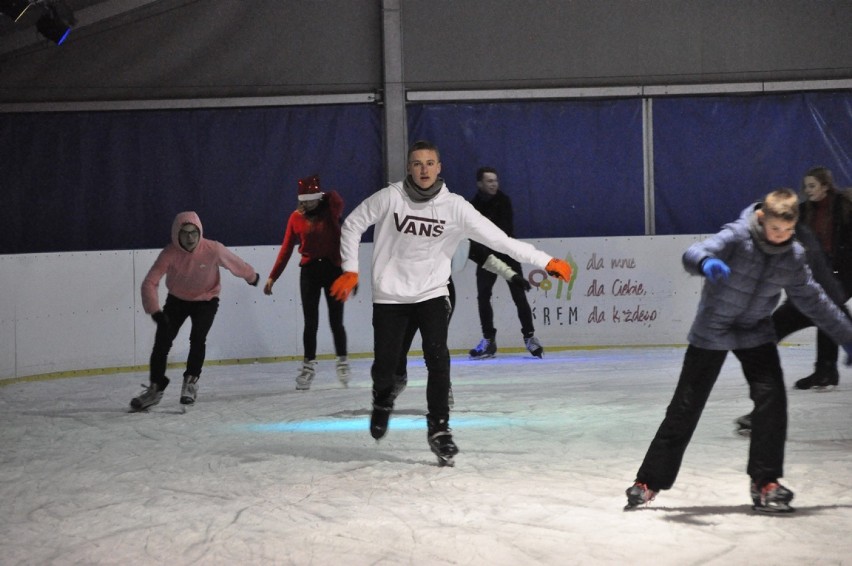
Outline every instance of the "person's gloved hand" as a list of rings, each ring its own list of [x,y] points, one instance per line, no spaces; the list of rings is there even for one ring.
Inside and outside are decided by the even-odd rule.
[[[346,271],[332,283],[331,289],[330,287],[332,297],[341,302],[346,301],[358,284],[358,273]]]
[[[253,282],[250,282],[249,284],[256,287],[258,284],[260,277],[259,273],[256,273]]]
[[[528,280],[519,274],[516,273],[510,280],[510,284],[511,284],[522,289],[526,292],[530,291],[531,285]]]
[[[730,276],[730,269],[725,262],[716,258],[706,258],[701,264],[701,271],[710,282],[714,284]]]
[[[161,310],[151,314],[151,317],[158,326],[163,325],[168,327],[169,321],[168,316]]]
[[[273,279],[269,278],[266,283],[263,291],[265,295],[272,295],[272,289],[275,282]]]
[[[844,362],[845,366],[852,366],[852,342],[847,344],[843,344],[842,347],[846,354],[846,358]]]
[[[569,283],[571,276],[572,270],[570,265],[564,260],[556,258],[552,258],[545,267],[545,271],[550,275],[558,278]]]

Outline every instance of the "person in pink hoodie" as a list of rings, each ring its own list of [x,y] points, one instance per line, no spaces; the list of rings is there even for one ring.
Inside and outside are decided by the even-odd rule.
[[[140,286],[143,309],[157,324],[154,347],[150,358],[150,383],[141,394],[131,400],[130,407],[135,410],[144,410],[159,403],[170,380],[165,374],[168,355],[174,340],[187,318],[191,319],[190,346],[180,399],[180,404],[191,405],[195,402],[206,349],[206,338],[217,312],[221,287],[219,268],[223,267],[252,285],[257,286],[260,276],[253,267],[218,242],[204,238],[201,220],[194,211],[180,212],[174,219],[171,232],[171,243],[162,250]],[[164,306],[160,308],[158,291],[159,283],[164,275],[168,294]]]

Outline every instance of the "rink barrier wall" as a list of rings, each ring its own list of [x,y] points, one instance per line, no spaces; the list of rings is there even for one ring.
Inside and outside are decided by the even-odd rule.
[[[139,286],[160,250],[120,251],[6,255],[0,257],[0,383],[130,371],[146,371],[156,328],[141,306]],[[697,235],[525,240],[555,257],[566,259],[574,268],[572,282],[565,284],[546,275],[542,270],[525,264],[524,274],[533,286],[527,297],[533,311],[537,334],[547,350],[683,345],[698,302],[702,278],[688,275],[681,265],[681,253],[701,236]],[[269,296],[223,270],[219,312],[207,341],[207,364],[264,363],[301,359],[303,324],[296,263],[293,258]],[[451,352],[462,354],[477,344],[481,337],[476,299],[475,266],[470,261],[454,264],[457,304],[448,335]],[[346,303],[345,321],[351,357],[372,357],[370,266],[372,244],[364,243],[360,255],[360,291]],[[506,284],[498,280],[492,296],[499,352],[524,352],[517,315]],[[264,281],[277,255],[278,246],[251,246],[230,248],[255,267]],[[324,300],[320,308],[317,357],[332,359],[334,351]],[[181,367],[188,352],[188,323],[176,338],[169,360],[171,367]],[[416,338],[411,352],[420,352],[420,340]],[[160,286],[161,301],[165,299],[165,288]],[[806,343],[813,338],[800,332]]]

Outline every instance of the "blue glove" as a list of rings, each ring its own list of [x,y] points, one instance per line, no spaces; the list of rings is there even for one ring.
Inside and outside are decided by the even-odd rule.
[[[707,279],[714,284],[729,277],[730,273],[730,269],[724,261],[714,258],[706,258],[701,265],[701,270]]]
[[[846,358],[845,362],[844,362],[846,366],[852,366],[852,343],[848,344],[843,344],[842,347],[846,354]]]

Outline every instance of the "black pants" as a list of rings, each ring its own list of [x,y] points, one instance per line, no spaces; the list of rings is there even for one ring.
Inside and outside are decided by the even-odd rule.
[[[403,344],[403,348],[395,371],[395,375],[400,377],[407,374],[407,357],[416,334],[418,330],[418,326],[415,320],[411,319],[406,329]],[[448,325],[454,310],[456,300],[456,296],[454,284],[451,277],[448,281],[448,287],[450,306],[450,312],[448,318]]]
[[[303,313],[305,324],[303,334],[304,357],[308,360],[316,359],[317,335],[319,323],[319,303],[321,294],[324,290],[331,329],[334,342],[335,351],[338,356],[347,356],[347,337],[343,322],[344,316],[344,304],[330,296],[330,285],[342,274],[342,268],[325,259],[319,259],[311,262],[301,267],[300,278],[300,288]]]
[[[814,326],[812,320],[802,313],[790,301],[786,301],[775,310],[772,315],[778,341],[793,333],[806,328]],[[838,346],[827,334],[817,329],[817,355],[816,364],[817,368],[835,369],[837,365],[839,350]]]
[[[169,294],[162,310],[168,319],[168,324],[158,324],[153,350],[149,362],[151,383],[164,384],[164,380],[168,356],[174,340],[187,317],[191,320],[190,345],[184,376],[190,375],[200,377],[206,353],[206,338],[215,318],[219,304],[219,298],[214,298],[208,301],[186,301]]]
[[[664,419],[650,445],[637,475],[637,481],[646,483],[652,491],[670,489],[675,481],[685,452],[726,357],[727,351],[707,350],[690,345],[687,349],[678,383]],[[754,481],[761,482],[782,477],[787,424],[787,404],[782,372],[776,344],[771,343],[752,348],[732,351],[740,362],[750,389],[750,396],[755,406],[752,419],[752,429],[747,472]]]
[[[390,399],[395,382],[394,375],[405,345],[406,331],[410,324],[415,324],[421,334],[427,375],[427,404],[430,417],[449,419],[448,395],[450,383],[450,358],[447,343],[448,324],[451,308],[449,298],[445,296],[417,303],[405,304],[373,304],[374,352],[375,357],[371,372],[373,383],[373,400],[379,406],[389,406],[393,403]]]
[[[492,290],[498,276],[491,272],[486,270],[481,267],[477,267],[476,273],[478,309],[483,337],[493,340],[497,334],[494,325],[494,317],[491,302]],[[512,299],[516,307],[518,318],[521,323],[521,331],[524,338],[532,337],[535,331],[532,314],[524,289],[507,281]],[[521,265],[511,257],[500,254],[499,258],[507,263],[516,273],[523,275]]]

